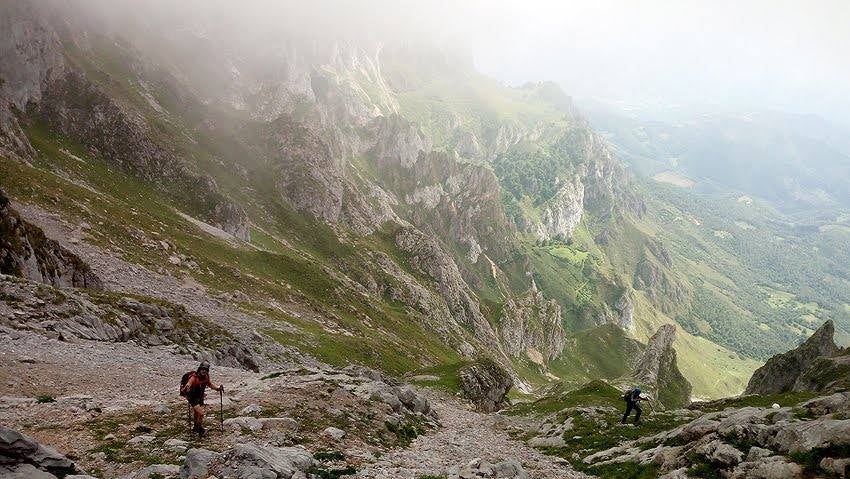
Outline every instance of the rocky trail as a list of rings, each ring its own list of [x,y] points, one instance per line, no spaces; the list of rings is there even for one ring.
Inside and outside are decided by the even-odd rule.
[[[513,464],[520,463],[530,479],[560,479],[589,477],[575,471],[559,458],[545,455],[522,442],[509,437],[504,428],[504,421],[497,414],[485,414],[473,411],[454,400],[434,401],[434,408],[438,413],[443,427],[433,433],[416,438],[408,448],[392,451],[358,473],[357,477],[376,479],[414,479],[424,476],[475,477],[476,470],[499,469],[510,469]]]
[[[208,437],[200,440],[186,433],[184,404],[176,396],[175,382],[183,370],[192,368],[195,360],[174,354],[168,347],[144,348],[132,343],[106,343],[95,341],[62,342],[25,331],[3,330],[0,334],[5,345],[0,360],[0,423],[77,462],[79,469],[99,477],[145,478],[154,473],[167,477],[208,477],[207,471],[219,471],[219,477],[236,477],[242,460],[231,457],[243,445],[262,457],[278,454],[280,461],[296,464],[310,456],[302,473],[321,466],[328,471],[347,471],[359,478],[416,479],[425,476],[449,477],[584,478],[557,458],[546,456],[507,435],[504,419],[498,415],[474,412],[468,404],[438,391],[416,391],[366,369],[292,369],[264,375],[233,368],[215,367],[214,378],[227,385],[224,432],[219,432],[217,393],[208,392]],[[410,442],[396,441],[383,424],[413,425],[420,433]],[[200,456],[206,463],[199,469],[194,464]],[[0,457],[6,447],[0,440]],[[229,476],[226,467],[236,467]],[[333,456],[330,464],[322,457]],[[35,473],[21,468],[20,473]]]

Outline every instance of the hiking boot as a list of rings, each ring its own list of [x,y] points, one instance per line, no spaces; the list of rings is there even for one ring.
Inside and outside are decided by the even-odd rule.
[[[197,424],[196,423],[193,427],[193,432],[197,433],[202,438],[205,432],[205,429],[201,426]]]

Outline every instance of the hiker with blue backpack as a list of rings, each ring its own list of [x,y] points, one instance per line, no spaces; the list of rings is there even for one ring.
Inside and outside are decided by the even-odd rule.
[[[210,365],[207,361],[203,361],[196,370],[185,373],[181,379],[180,396],[187,400],[189,405],[193,421],[193,426],[192,431],[203,437],[205,430],[203,425],[205,410],[205,389],[208,387],[219,392],[221,401],[223,406],[223,385],[216,386],[211,382],[209,374]]]
[[[622,419],[621,423],[625,424],[632,410],[636,411],[634,422],[635,425],[639,425],[642,412],[642,410],[639,404],[640,401],[648,401],[651,399],[647,396],[641,396],[641,391],[637,386],[625,392],[623,398],[626,403],[626,409]]]

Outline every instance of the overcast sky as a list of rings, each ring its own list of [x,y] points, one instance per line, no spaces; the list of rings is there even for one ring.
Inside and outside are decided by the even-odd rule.
[[[240,35],[250,36],[254,25],[263,24],[279,31],[298,31],[325,36],[373,34],[376,39],[410,38],[436,40],[453,49],[470,51],[481,71],[512,84],[541,80],[557,81],[573,97],[633,102],[647,99],[669,103],[706,103],[721,107],[777,109],[797,113],[814,113],[850,124],[850,0],[532,0],[528,1],[482,0],[256,0],[236,3],[229,0],[192,0],[176,3],[166,0],[128,0],[116,3],[106,0],[82,4],[99,10],[118,9],[137,18],[149,16],[139,12],[152,8],[165,15],[194,14],[205,9],[215,13]]]
[[[726,1],[642,0],[494,2],[480,0],[466,5],[463,17],[471,19],[475,27],[464,30],[461,25],[453,25],[468,41],[480,70],[514,84],[532,79],[554,79],[574,96],[633,101],[647,97],[672,102],[707,102],[722,105],[784,109],[802,113],[818,113],[828,116],[847,114],[850,109],[850,0],[792,1],[772,0]]]

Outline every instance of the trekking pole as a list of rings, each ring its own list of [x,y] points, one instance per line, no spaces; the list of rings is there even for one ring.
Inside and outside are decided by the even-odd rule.
[[[193,430],[193,413],[191,404],[187,401],[188,415],[190,431],[189,432],[190,437],[191,437]]]
[[[224,432],[223,423],[223,393],[221,389],[219,389],[220,397],[220,426],[222,434]]]

